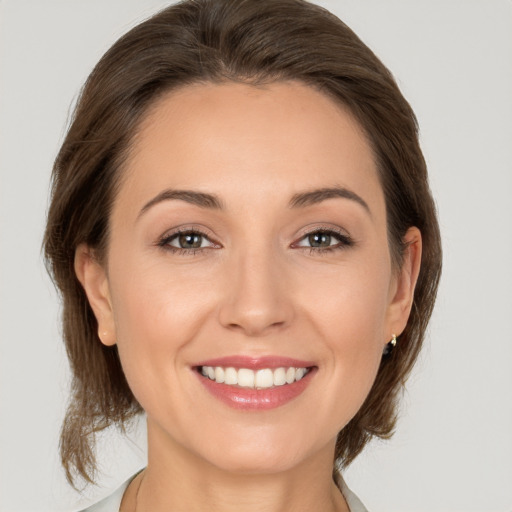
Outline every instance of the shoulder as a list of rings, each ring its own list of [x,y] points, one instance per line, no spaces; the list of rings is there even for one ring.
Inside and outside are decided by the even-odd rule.
[[[336,472],[335,481],[338,487],[342,493],[344,497],[351,512],[368,512],[367,508],[364,505],[356,495],[356,494],[351,491],[346,484],[340,472]]]
[[[117,489],[111,494],[106,497],[100,501],[80,511],[81,512],[119,512],[120,507],[123,496],[127,488],[131,481],[135,478],[136,474],[135,474],[126,481]]]

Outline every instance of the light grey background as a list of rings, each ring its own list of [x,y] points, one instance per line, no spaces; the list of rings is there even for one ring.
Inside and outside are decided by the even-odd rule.
[[[393,71],[403,91],[417,112],[433,190],[438,202],[445,252],[445,271],[425,351],[408,387],[398,431],[389,443],[373,443],[348,471],[347,480],[372,512],[512,512],[512,45],[512,2],[505,0],[319,0],[348,23]],[[167,3],[157,0],[0,0],[0,335],[0,508],[1,512],[66,511],[75,509],[80,497],[66,485],[57,457],[58,432],[67,396],[68,366],[59,337],[58,301],[42,264],[40,249],[47,200],[50,169],[67,123],[71,104],[91,68],[109,46],[132,25]],[[99,443],[103,472],[100,487],[90,489],[80,503],[105,495],[144,463],[144,428],[134,430],[131,443],[119,439],[114,432]]]

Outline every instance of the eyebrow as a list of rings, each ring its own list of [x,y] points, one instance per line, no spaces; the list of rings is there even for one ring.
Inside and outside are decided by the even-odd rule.
[[[209,209],[222,210],[223,206],[222,202],[217,196],[212,194],[188,190],[166,189],[153,198],[144,205],[138,214],[138,218],[154,206],[159,203],[170,200],[180,200],[204,208]],[[291,199],[289,203],[289,208],[298,208],[310,206],[334,198],[340,198],[352,200],[359,204],[371,215],[370,209],[367,203],[356,193],[344,187],[332,187],[311,190],[295,194]]]
[[[290,201],[289,206],[292,208],[297,208],[310,206],[333,198],[341,198],[354,201],[360,205],[371,215],[371,211],[368,205],[364,200],[364,199],[354,192],[346,188],[345,187],[334,187],[317,189],[295,194]]]
[[[140,217],[152,207],[159,203],[170,200],[180,200],[198,206],[202,208],[219,210],[224,208],[223,207],[222,203],[218,197],[212,194],[188,190],[184,190],[166,189],[146,203],[139,212],[138,217]]]

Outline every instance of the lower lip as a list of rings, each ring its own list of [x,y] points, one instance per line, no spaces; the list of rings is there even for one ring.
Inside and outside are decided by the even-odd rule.
[[[198,377],[207,390],[215,397],[234,409],[253,410],[270,410],[284,405],[298,397],[306,388],[309,384],[316,368],[312,368],[302,379],[293,383],[266,389],[255,389],[233,386],[215,382],[215,381],[205,377],[198,373]]]

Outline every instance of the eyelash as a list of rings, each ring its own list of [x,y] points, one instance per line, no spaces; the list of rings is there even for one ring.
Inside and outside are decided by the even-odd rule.
[[[188,256],[192,256],[212,247],[220,247],[220,245],[212,241],[207,234],[200,230],[187,228],[181,229],[165,235],[157,242],[157,246],[165,250],[178,255]],[[303,249],[308,250],[311,255],[330,253],[334,251],[346,249],[354,245],[353,239],[346,234],[331,228],[318,228],[305,233],[295,242],[291,246],[296,249]],[[194,235],[202,237],[212,243],[212,246],[208,247],[188,248],[190,249],[175,247],[169,243],[183,234],[188,235]],[[299,246],[298,243],[315,234],[319,234],[329,236],[334,238],[339,242],[334,245],[326,247],[317,247]]]
[[[350,236],[343,232],[332,228],[322,228],[320,227],[304,233],[298,241],[293,243],[292,246],[308,250],[310,254],[314,255],[319,254],[325,254],[340,250],[344,250],[353,246],[355,241]],[[315,234],[325,235],[336,239],[337,243],[334,245],[326,247],[316,247],[298,246],[297,243]]]
[[[183,229],[179,229],[169,234],[164,235],[158,242],[157,245],[163,249],[178,255],[191,256],[210,248],[210,247],[189,248],[189,249],[171,246],[169,243],[181,235],[194,235],[199,236],[209,241],[215,246],[220,247],[220,245],[210,240],[209,236],[204,232],[196,228],[185,228]]]

